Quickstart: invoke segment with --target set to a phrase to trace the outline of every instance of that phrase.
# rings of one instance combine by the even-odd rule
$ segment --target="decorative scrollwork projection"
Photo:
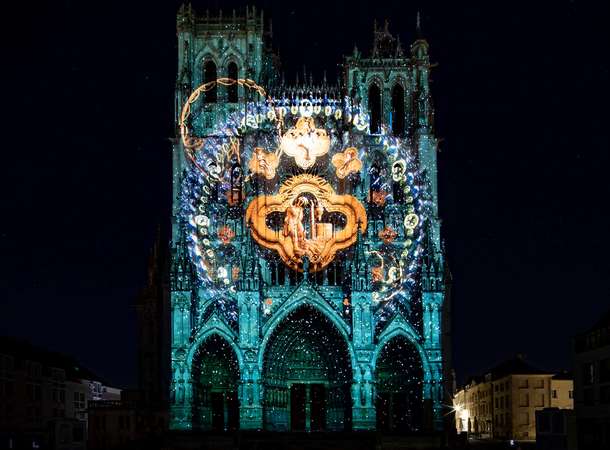
[[[297,121],[296,125],[292,128],[282,137],[281,146],[281,150],[287,155],[294,158],[296,163],[300,168],[305,169],[312,167],[315,163],[317,158],[328,153],[330,146],[330,139],[326,130],[320,128],[316,128],[314,119],[310,117],[300,117]]]
[[[349,174],[361,172],[362,167],[362,161],[358,157],[358,150],[354,147],[348,147],[345,151],[338,153],[333,156],[331,161],[336,170],[336,174],[339,179],[345,179]]]
[[[282,184],[277,195],[262,195],[251,201],[246,212],[246,220],[250,227],[252,237],[262,246],[277,252],[286,265],[293,269],[302,271],[303,257],[307,256],[310,264],[308,269],[313,272],[321,270],[334,260],[337,252],[350,246],[356,242],[358,230],[362,233],[366,230],[367,222],[366,212],[362,204],[352,195],[338,195],[326,180],[307,173],[290,178]],[[283,214],[283,223],[280,227],[271,228],[268,218],[273,213]],[[335,221],[338,214],[342,219]]]

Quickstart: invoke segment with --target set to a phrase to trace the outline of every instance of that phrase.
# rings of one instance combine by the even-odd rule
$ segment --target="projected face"
[[[312,167],[315,163],[317,158],[328,153],[330,146],[330,140],[328,134],[324,129],[316,128],[314,119],[310,117],[300,117],[295,126],[288,131],[283,137],[281,143],[281,150],[287,155],[294,158],[295,162],[300,168],[305,169]]]

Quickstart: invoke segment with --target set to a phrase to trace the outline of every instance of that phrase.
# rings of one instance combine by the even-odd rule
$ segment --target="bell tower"
[[[355,103],[360,102],[370,115],[370,134],[379,134],[385,132],[402,137],[408,135],[413,125],[408,121],[412,116],[411,111],[414,89],[414,75],[408,55],[404,51],[399,37],[391,35],[388,21],[385,21],[384,26],[380,28],[375,21],[373,32],[373,48],[368,56],[363,55],[356,46],[351,55],[344,58],[344,81],[347,93]]]

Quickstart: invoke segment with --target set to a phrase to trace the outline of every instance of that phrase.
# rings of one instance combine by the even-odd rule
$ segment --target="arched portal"
[[[422,429],[423,413],[423,382],[424,378],[421,358],[415,346],[404,336],[398,335],[388,341],[379,353],[376,365],[376,378],[377,382],[376,399],[377,430],[384,431],[418,431]]]
[[[264,397],[264,428],[269,430],[318,431],[328,430],[337,431],[351,428],[351,390],[352,370],[347,344],[342,336],[328,318],[314,307],[304,305],[291,312],[274,331],[266,347],[263,363]]]
[[[235,353],[227,342],[221,337],[215,334],[205,340],[196,351],[193,360],[192,370],[193,396],[193,428],[198,429],[220,431],[237,430],[239,425],[239,405],[237,392],[239,376],[239,366]]]

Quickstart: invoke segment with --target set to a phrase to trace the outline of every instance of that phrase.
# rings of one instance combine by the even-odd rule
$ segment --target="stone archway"
[[[309,305],[305,304],[290,312],[273,331],[265,348],[263,363],[264,396],[263,394],[264,428],[268,430],[319,431],[327,430],[338,431],[351,428],[351,396],[352,370],[349,351],[345,339],[330,320],[317,309]]]
[[[424,409],[423,393],[424,373],[424,367],[418,349],[404,335],[396,335],[385,342],[380,350],[375,364],[376,394],[376,405],[377,429],[381,431],[394,431],[409,432],[422,430]]]
[[[193,395],[193,429],[224,431],[232,431],[239,429],[239,403],[238,399],[239,365],[235,352],[227,341],[218,334],[212,334],[199,345],[193,356],[191,372]]]

